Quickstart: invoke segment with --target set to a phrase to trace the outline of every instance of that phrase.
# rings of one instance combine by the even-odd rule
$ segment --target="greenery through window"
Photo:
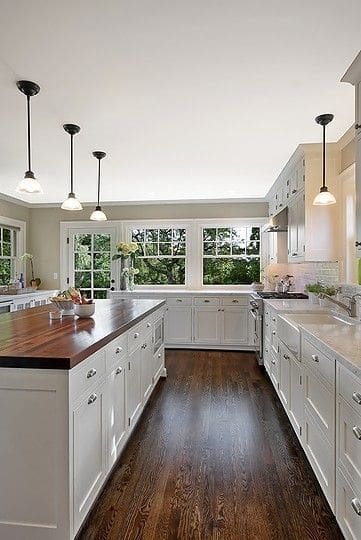
[[[131,240],[139,245],[136,253],[135,266],[140,271],[136,276],[136,283],[142,285],[184,285],[186,272],[186,230],[183,228],[142,228],[131,230]]]
[[[73,248],[74,254],[73,262],[74,280],[74,286],[79,289],[88,297],[97,298],[107,298],[107,290],[110,286],[111,274],[111,235],[107,233],[88,233],[80,233],[74,234],[73,240],[74,244]]]
[[[15,276],[15,262],[17,254],[16,251],[16,238],[17,230],[4,226],[0,226],[0,285],[7,285],[12,282]]]
[[[260,227],[256,226],[243,226],[239,227],[208,227],[203,229],[203,285],[234,285],[249,284],[255,281],[259,281],[260,275]]]

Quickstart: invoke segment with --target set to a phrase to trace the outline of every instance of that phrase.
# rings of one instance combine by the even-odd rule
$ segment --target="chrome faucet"
[[[357,304],[356,297],[361,297],[361,293],[354,294],[352,297],[345,297],[349,299],[349,305],[343,303],[324,293],[320,293],[318,296],[322,299],[327,299],[347,312],[349,316],[355,318],[357,315]]]

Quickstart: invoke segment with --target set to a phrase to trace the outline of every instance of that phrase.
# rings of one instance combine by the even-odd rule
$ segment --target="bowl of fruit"
[[[50,300],[58,309],[62,311],[62,315],[74,315],[76,306],[92,306],[92,308],[87,308],[89,313],[93,308],[93,315],[95,309],[95,305],[92,300],[88,300],[85,296],[82,296],[80,290],[71,287],[55,297],[51,297]],[[85,309],[83,313],[87,312]],[[80,317],[79,313],[76,313]],[[86,315],[88,317],[92,315],[90,315]]]

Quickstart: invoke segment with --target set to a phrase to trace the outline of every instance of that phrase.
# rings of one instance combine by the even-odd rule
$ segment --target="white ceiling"
[[[40,83],[41,93],[32,100],[33,128],[33,170],[43,186],[45,194],[22,197],[24,201],[42,203],[62,201],[69,190],[69,137],[62,129],[63,122],[77,123],[83,128],[75,140],[75,191],[83,202],[96,200],[96,161],[91,155],[92,150],[103,150],[109,155],[103,162],[102,200],[107,201],[127,201],[254,198],[264,196],[280,170],[299,142],[319,142],[321,133],[313,118],[318,114],[331,111],[336,117],[328,132],[330,140],[336,140],[353,123],[353,88],[338,81],[360,48],[361,0],[261,0],[250,2],[243,0],[127,0],[67,0],[45,2],[41,0],[2,0],[0,28],[0,192],[16,198],[15,188],[26,168],[25,99],[16,88],[15,81],[21,77]]]

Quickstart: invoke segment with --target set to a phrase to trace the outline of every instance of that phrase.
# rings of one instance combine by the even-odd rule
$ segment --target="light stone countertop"
[[[329,310],[321,305],[311,303],[308,299],[265,299],[264,302],[267,306],[268,305],[278,312],[290,312],[294,313],[301,312],[312,312],[319,311],[324,312]]]
[[[38,289],[33,291],[16,294],[11,294],[1,295],[0,293],[0,303],[8,301],[9,302],[18,298],[21,299],[21,298],[30,297],[38,295],[44,295],[48,294],[50,296],[57,292],[58,289],[48,290],[47,290]]]
[[[209,289],[179,289],[175,288],[165,289],[161,290],[152,288],[140,288],[133,291],[125,290],[117,290],[112,292],[116,293],[120,293],[128,296],[140,294],[163,295],[163,296],[180,295],[249,295],[255,292],[250,289],[219,289],[215,288]]]

